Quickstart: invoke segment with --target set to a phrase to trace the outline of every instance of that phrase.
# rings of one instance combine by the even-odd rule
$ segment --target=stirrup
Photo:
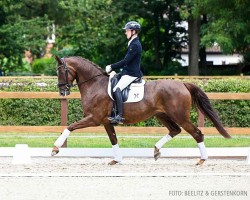
[[[119,115],[114,116],[116,117],[111,117],[107,118],[111,121],[110,123],[114,125],[120,124],[124,124],[123,123],[125,119]]]

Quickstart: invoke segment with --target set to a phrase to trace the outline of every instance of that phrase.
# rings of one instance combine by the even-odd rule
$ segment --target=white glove
[[[112,70],[111,65],[107,65],[105,70],[106,70],[107,73],[110,73]]]

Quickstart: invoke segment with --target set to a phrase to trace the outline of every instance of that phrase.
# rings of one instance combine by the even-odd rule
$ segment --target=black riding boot
[[[116,102],[117,111],[118,113],[114,118],[110,118],[112,124],[123,124],[124,120],[123,115],[123,103],[122,96],[120,88],[117,88],[115,92],[114,93],[115,98]]]

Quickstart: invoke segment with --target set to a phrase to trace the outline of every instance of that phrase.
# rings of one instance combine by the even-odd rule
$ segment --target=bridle
[[[78,83],[74,84],[70,84],[69,81],[69,74],[73,77],[74,75],[73,74],[68,67],[63,58],[62,60],[61,58],[62,64],[57,67],[57,70],[63,67],[63,69],[65,73],[65,80],[67,81],[63,82],[58,82],[57,87],[58,85],[58,89],[59,88],[63,86],[66,86],[66,89],[69,90],[70,90],[71,87],[78,86],[83,84],[97,77],[105,74],[106,73],[102,72],[101,73],[94,76],[86,80],[80,81],[79,83],[79,79],[77,75],[76,78],[76,82]]]
[[[58,85],[58,89],[59,88],[63,86],[67,86],[65,87],[69,90],[72,86],[73,88],[73,84],[70,84],[68,80],[69,80],[68,77],[69,73],[73,78],[73,74],[72,73],[67,66],[63,59],[61,59],[62,63],[62,64],[57,67],[57,71],[58,70],[63,67],[63,69],[65,73],[65,80],[67,81],[63,82],[58,82],[57,87]]]

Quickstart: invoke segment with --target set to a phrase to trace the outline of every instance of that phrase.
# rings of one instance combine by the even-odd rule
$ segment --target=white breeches
[[[137,77],[133,77],[128,75],[123,75],[117,84],[113,89],[113,91],[114,93],[116,89],[119,88],[120,88],[121,91],[124,89],[131,83],[135,80],[137,79]]]

